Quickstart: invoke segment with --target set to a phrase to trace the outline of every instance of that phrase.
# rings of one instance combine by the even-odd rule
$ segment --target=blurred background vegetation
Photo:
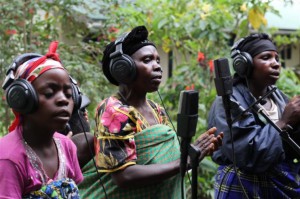
[[[265,14],[269,12],[279,15],[278,9],[271,6],[271,1],[251,0],[132,0],[105,0],[101,1],[91,0],[0,0],[0,84],[2,85],[6,71],[16,56],[26,52],[46,53],[49,43],[57,39],[60,43],[58,50],[62,61],[71,74],[79,82],[82,92],[89,97],[92,102],[88,108],[92,129],[94,125],[93,121],[94,113],[97,103],[118,89],[110,85],[102,74],[100,62],[105,45],[122,33],[129,30],[138,25],[145,25],[149,31],[149,36],[162,50],[167,56],[166,79],[159,91],[164,105],[170,116],[175,128],[180,90],[193,89],[199,91],[199,114],[196,137],[206,130],[206,119],[211,104],[216,95],[213,79],[213,69],[212,60],[224,57],[230,58],[230,47],[236,39],[247,35],[251,32],[266,32],[272,36],[280,49],[289,44],[299,44],[299,30],[287,35],[276,34],[277,30],[273,28],[268,28]],[[199,198],[213,198],[213,177],[217,167],[208,156],[202,162],[199,168],[198,179],[199,183],[198,192]],[[277,85],[291,97],[300,93],[299,78],[292,68],[286,66]],[[7,133],[7,129],[12,119],[12,114],[6,103],[4,90],[0,90],[0,137]],[[156,92],[149,96],[158,102],[162,102]],[[177,52],[181,55],[181,62],[176,62]],[[293,1],[286,0],[285,3],[292,5]],[[191,188],[187,179],[187,189]]]

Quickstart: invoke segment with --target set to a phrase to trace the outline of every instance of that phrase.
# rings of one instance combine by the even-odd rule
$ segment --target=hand
[[[199,148],[201,153],[199,160],[200,162],[205,156],[209,155],[213,155],[211,154],[218,149],[222,144],[223,132],[220,133],[216,136],[214,135],[217,129],[216,127],[212,127],[207,131],[199,136],[193,145]]]
[[[277,123],[277,125],[281,128],[285,127],[288,124],[292,126],[296,126],[300,124],[300,96],[297,96],[291,99],[291,100],[286,106],[284,110],[281,118]]]
[[[73,136],[73,132],[71,131],[70,130],[66,136],[69,138],[71,138]]]
[[[86,109],[83,114],[83,115],[85,118],[87,122],[89,122],[88,115],[88,111]]]

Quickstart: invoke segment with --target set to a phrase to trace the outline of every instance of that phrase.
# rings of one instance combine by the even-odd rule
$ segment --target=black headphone
[[[252,57],[249,53],[240,51],[239,48],[246,43],[253,40],[257,38],[268,39],[269,39],[269,36],[267,34],[263,33],[259,34],[252,34],[244,38],[239,39],[233,46],[231,49],[231,57],[233,60],[233,67],[237,74],[241,77],[246,77],[250,76],[253,70],[253,62]]]
[[[119,83],[127,84],[132,82],[136,77],[137,70],[136,67],[135,63],[132,58],[128,55],[123,53],[122,44],[126,38],[129,33],[126,33],[122,35],[115,41],[115,45],[116,47],[115,52],[111,53],[110,56],[110,60],[111,58],[109,69],[112,76],[115,80]]]
[[[76,110],[76,112],[81,108],[82,96],[82,92],[81,92],[76,80],[74,79],[70,76],[69,75],[72,85],[71,83],[72,91],[72,96],[74,103],[73,114]]]
[[[18,78],[17,80],[14,75],[18,67],[30,59],[42,57],[42,55],[34,53],[25,53],[15,58],[13,62],[6,73],[6,77],[3,83],[2,87],[6,92],[6,100],[10,108],[22,114],[28,114],[34,112],[38,107],[38,96],[36,92],[31,83],[24,79]],[[72,84],[72,94],[74,102],[74,110],[78,110],[80,108],[81,100],[81,93],[76,81],[70,76]]]

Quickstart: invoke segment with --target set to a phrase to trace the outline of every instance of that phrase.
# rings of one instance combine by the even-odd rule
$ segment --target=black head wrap
[[[252,34],[242,40],[242,42],[236,48],[242,52],[246,52],[250,54],[253,59],[257,54],[258,54],[265,51],[276,51],[277,53],[277,49],[275,45],[267,34],[263,33],[260,33],[256,34]]]
[[[130,56],[136,52],[136,51],[145,46],[150,45],[156,47],[155,44],[148,40],[148,32],[145,26],[138,26],[134,28],[128,34],[122,43],[122,47],[123,53],[128,55]],[[110,65],[111,57],[110,59],[110,54],[114,52],[116,48],[115,41],[114,41],[109,44],[106,47],[103,54],[102,62],[102,66],[103,72],[106,77],[109,81],[111,83],[115,85],[119,85],[119,84],[112,76],[109,69]]]

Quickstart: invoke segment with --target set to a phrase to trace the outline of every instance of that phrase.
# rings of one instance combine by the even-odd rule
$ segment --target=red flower
[[[120,30],[114,27],[111,27],[107,30],[112,33],[116,33]]]
[[[189,86],[187,86],[186,85],[185,90],[194,90],[194,84],[193,84]]]
[[[205,56],[204,53],[200,52],[198,52],[198,56],[197,61],[200,62],[201,62],[205,60]]]
[[[208,64],[209,66],[210,73],[213,73],[214,69],[214,65],[213,60],[209,60]]]
[[[31,14],[34,14],[35,13],[35,9],[33,8],[31,8],[27,11]]]
[[[8,29],[4,32],[8,35],[12,35],[17,34],[17,31],[13,29]]]

